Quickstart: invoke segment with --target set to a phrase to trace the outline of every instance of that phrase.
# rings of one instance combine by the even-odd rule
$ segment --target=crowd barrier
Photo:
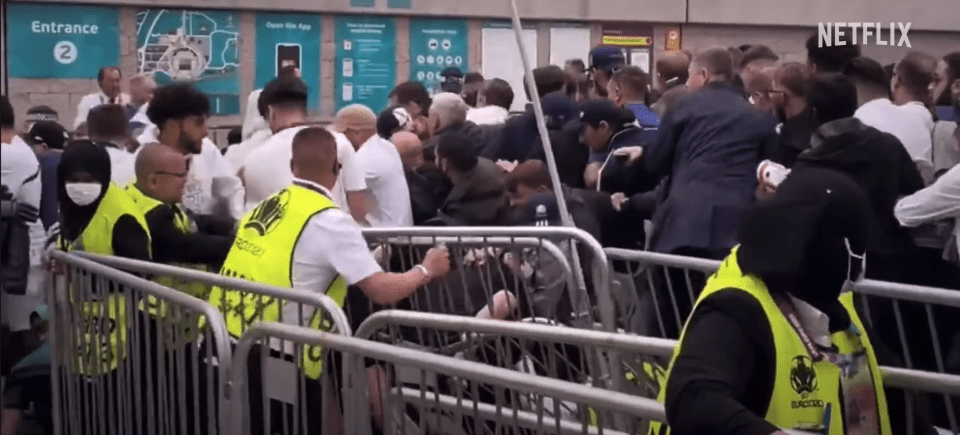
[[[216,434],[217,422],[225,417],[217,409],[217,397],[226,397],[227,370],[231,361],[227,330],[219,313],[208,304],[185,294],[93,261],[59,251],[52,251],[50,256],[63,270],[52,274],[48,305],[50,311],[49,338],[51,342],[51,362],[54,426],[55,433],[64,435],[87,434],[131,435],[136,434]],[[201,317],[206,317],[207,328],[199,329]],[[219,365],[206,364],[216,357]]]
[[[153,279],[166,276],[175,282],[234,289],[268,306],[263,298],[285,299],[294,310],[278,310],[276,320],[283,321],[284,313],[295,312],[300,327],[316,326],[307,313],[322,313],[324,329],[345,336],[352,333],[350,320],[334,301],[323,295],[290,291],[194,270],[113,257],[53,252],[51,257],[68,267],[65,274],[54,276],[50,303],[56,320],[51,325],[58,434],[117,433],[238,433],[237,418],[257,411],[260,424],[289,434],[309,432],[315,423],[307,411],[319,402],[335,428],[364,430],[373,405],[375,422],[427,428],[473,426],[465,434],[490,432],[489,427],[551,428],[550,433],[633,433],[639,424],[635,417],[609,408],[573,405],[563,398],[503,389],[510,386],[475,380],[450,382],[448,376],[389,365],[337,351],[323,354],[321,376],[307,376],[304,357],[326,346],[303,347],[304,341],[258,333],[253,345],[270,336],[269,345],[253,346],[240,357],[220,313],[206,302],[121,271]],[[364,234],[388,267],[406,270],[418,263],[425,247],[441,243],[450,248],[457,279],[439,287],[445,292],[482,292],[488,318],[498,318],[496,274],[517,273],[512,291],[521,300],[539,291],[536,275],[548,260],[573,308],[581,297],[600,309],[586,314],[588,322],[576,323],[578,311],[572,310],[572,328],[564,328],[560,311],[540,317],[528,307],[494,322],[473,318],[477,305],[449,315],[454,305],[411,304],[406,311],[391,310],[369,313],[357,328],[357,338],[492,369],[638,397],[652,397],[651,383],[641,381],[651,367],[664,366],[675,343],[665,340],[590,330],[614,328],[631,332],[645,304],[642,294],[658,285],[685,285],[693,292],[693,274],[710,274],[720,262],[635,251],[603,250],[581,231],[558,228],[418,228],[407,230],[365,230]],[[957,435],[954,404],[960,402],[960,376],[945,374],[944,350],[933,344],[940,370],[882,369],[887,386],[942,396],[946,424]],[[939,331],[933,314],[940,308],[960,308],[956,291],[863,281],[854,290],[865,298],[890,299],[899,326],[899,303],[924,305],[934,341]],[[592,277],[573,264],[586,251],[590,253]],[[660,282],[650,276],[657,269],[680,269],[679,284],[666,272]],[[242,366],[245,374],[242,395],[232,367]],[[210,320],[203,329],[184,327],[200,317]],[[258,393],[250,394],[251,376],[259,369]],[[398,416],[387,412],[391,401],[404,404]],[[868,304],[863,303],[865,321],[873,323]],[[309,391],[341,392],[311,398]],[[244,327],[263,319],[263,315],[249,318]],[[476,281],[462,278],[471,271],[480,277]],[[620,269],[611,275],[607,261]],[[633,302],[621,296],[638,294]],[[375,381],[388,379],[390,388]],[[573,245],[581,255],[572,257]]]
[[[382,255],[386,270],[398,272],[406,271],[421,260],[426,246],[443,243],[450,249],[453,267],[447,279],[427,289],[427,295],[449,295],[449,302],[439,310],[426,306],[429,300],[418,300],[419,294],[412,297],[410,304],[419,311],[453,313],[472,316],[485,306],[495,305],[493,296],[505,289],[516,299],[524,316],[534,315],[553,319],[572,326],[593,328],[597,322],[606,330],[613,331],[616,325],[615,302],[609,288],[609,269],[605,254],[598,242],[585,232],[576,228],[550,227],[413,227],[409,228],[364,229],[363,233],[368,242],[392,255]],[[580,260],[589,261],[588,267],[582,267]],[[473,290],[472,286],[480,286],[482,291]],[[570,255],[575,249],[580,255]],[[452,306],[458,302],[465,306]]]
[[[167,279],[179,285],[198,285],[222,290],[221,295],[237,291],[233,307],[225,311],[235,313],[224,320],[229,330],[228,338],[232,348],[236,345],[237,339],[253,322],[269,320],[329,331],[348,336],[353,335],[350,323],[337,302],[324,294],[303,292],[265,285],[197,270],[115,257],[106,257],[83,253],[76,253],[82,256],[120,270],[152,277],[154,279]],[[302,348],[292,343],[279,340],[271,342],[251,358],[259,370],[256,374],[257,391],[253,399],[235,396],[224,397],[223,407],[232,418],[223,421],[222,433],[232,434],[231,426],[239,415],[250,409],[262,410],[260,422],[274,422],[287,433],[303,421],[309,404],[307,393],[315,383],[329,380],[330,367],[321,348],[316,346]],[[240,400],[253,400],[255,405],[241,408]],[[204,300],[203,302],[223,319],[221,312]],[[225,303],[213,297],[213,304]],[[230,321],[236,322],[231,329]]]
[[[853,285],[852,290],[857,295],[858,311],[863,319],[876,333],[876,337],[898,354],[908,369],[917,369],[907,379],[915,380],[923,387],[919,391],[943,394],[933,399],[932,411],[938,424],[950,428],[954,434],[959,434],[957,417],[960,412],[960,397],[955,390],[943,392],[927,381],[956,385],[957,376],[947,377],[947,374],[960,376],[960,291],[862,279]],[[720,265],[720,261],[614,248],[604,249],[609,260],[618,267],[612,274],[613,286],[630,289],[626,293],[636,296],[628,302],[632,305],[624,310],[638,314],[623,327],[628,332],[658,337],[677,338],[699,292],[706,280]],[[888,369],[893,383],[902,372],[896,369]],[[916,385],[897,385],[907,391]]]
[[[246,356],[257,342],[271,336],[298,342],[318,344],[358,366],[372,365],[385,375],[380,389],[374,389],[374,395],[379,395],[382,412],[379,421],[373,421],[387,434],[422,434],[441,433],[451,435],[511,433],[590,434],[619,434],[628,433],[609,428],[605,415],[614,414],[630,420],[663,419],[663,408],[653,400],[541,376],[523,373],[469,361],[361,339],[344,337],[281,324],[256,324],[244,335],[235,355],[234,385],[244,385]],[[346,428],[346,433],[367,435],[371,429],[365,414],[356,415],[370,406],[349,406],[358,402],[368,402],[370,397],[351,397],[343,398],[343,421],[356,426]],[[462,391],[475,389],[480,383],[495,392],[493,402],[483,402],[464,397]],[[417,382],[396,382],[394,375],[401,369],[417,372]],[[561,417],[558,411],[562,406],[570,411]],[[526,407],[515,406],[525,402]]]

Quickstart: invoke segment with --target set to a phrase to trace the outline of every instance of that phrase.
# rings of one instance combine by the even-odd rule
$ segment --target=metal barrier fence
[[[392,271],[405,271],[422,259],[423,251],[413,246],[444,242],[450,248],[454,266],[452,276],[439,285],[445,289],[440,293],[475,302],[465,309],[447,303],[440,311],[473,316],[485,305],[494,302],[492,295],[506,289],[517,299],[524,317],[536,313],[574,326],[593,328],[599,322],[605,330],[614,331],[616,326],[616,307],[609,289],[609,269],[606,256],[598,242],[583,230],[560,227],[415,227],[410,228],[364,229],[363,234],[373,246],[393,246],[385,266]],[[588,271],[580,267],[581,257],[591,262]],[[436,311],[421,303],[412,307],[422,311]],[[473,293],[477,284],[482,285],[482,299]],[[575,251],[581,255],[567,255]],[[597,306],[596,313],[589,309]],[[573,277],[566,275],[568,269]]]
[[[960,375],[960,291],[869,280],[863,280],[854,284],[853,291],[859,295],[857,307],[861,317],[877,334],[883,342],[899,353],[908,369],[919,369],[914,375],[927,373],[937,379],[938,374]],[[625,330],[643,335],[676,338],[709,274],[721,266],[719,261],[613,248],[606,248],[609,260],[618,264],[620,270],[612,273],[615,287],[628,288],[627,293],[635,295],[626,311],[636,314]],[[960,398],[954,392],[934,398],[932,406],[935,421],[942,427],[949,427],[956,435],[958,431],[957,415]],[[936,389],[927,388],[920,391],[940,392]],[[903,389],[910,390],[913,385],[902,385]],[[892,373],[901,373],[894,368]]]
[[[234,385],[242,389],[247,376],[246,357],[257,342],[268,337],[275,337],[298,342],[319,344],[333,353],[342,354],[344,361],[350,361],[358,367],[372,364],[376,388],[347,392],[342,408],[345,433],[365,435],[371,433],[371,427],[364,411],[372,405],[376,411],[372,423],[389,435],[442,433],[450,435],[511,433],[618,434],[624,433],[610,428],[604,415],[612,414],[631,420],[663,419],[663,408],[652,400],[549,378],[355,338],[350,338],[279,324],[256,324],[248,330],[238,346],[234,361]],[[484,403],[465,398],[456,392],[473,389],[480,384],[487,386],[496,393],[496,400]],[[419,372],[419,382],[412,384],[399,384],[391,380],[399,368]],[[569,411],[568,418],[558,418],[561,401]],[[526,403],[529,408],[521,410],[515,404]]]
[[[222,421],[224,408],[217,408],[217,398],[229,396],[225,383],[231,358],[226,327],[217,312],[207,303],[171,289],[72,254],[52,250],[50,256],[64,271],[53,274],[49,293],[52,389],[55,434],[217,434],[217,421]],[[219,366],[205,364],[215,356],[219,359]],[[201,330],[198,325],[205,316],[207,327]],[[199,340],[207,344],[202,349],[196,345]]]
[[[83,253],[77,253],[82,256],[114,268],[157,278],[173,278],[175,283],[191,285],[198,284],[211,289],[217,288],[221,297],[211,296],[209,301],[203,301],[220,317],[225,316],[229,342],[235,345],[240,335],[254,322],[269,320],[329,331],[348,336],[353,335],[350,323],[336,301],[326,295],[270,286],[202,271],[117,257],[106,257]],[[339,366],[327,361],[322,348],[315,346],[301,348],[293,343],[280,340],[270,342],[256,353],[251,355],[248,363],[258,368],[250,382],[256,386],[253,398],[238,398],[252,402],[253,406],[243,407],[235,396],[226,396],[224,407],[231,418],[221,420],[223,433],[237,433],[233,428],[237,415],[251,409],[258,410],[253,422],[258,429],[272,426],[286,434],[303,422],[307,415],[307,410],[312,401],[311,390],[320,380],[329,378],[326,374],[332,372],[339,374]]]
[[[356,338],[379,340],[392,344],[390,330],[398,326],[412,326],[424,329],[459,331],[464,338],[460,346],[431,350],[446,356],[456,356],[470,361],[472,354],[468,349],[481,349],[490,341],[501,342],[508,340],[517,344],[515,353],[530,358],[530,349],[546,344],[565,345],[609,355],[611,350],[626,357],[621,362],[627,374],[639,374],[649,367],[638,366],[636,362],[669,361],[677,342],[672,340],[618,333],[610,333],[521,322],[495,322],[432,314],[415,313],[395,310],[380,312],[366,320],[357,331]],[[922,393],[960,399],[960,376],[889,367],[880,367],[885,386],[913,393]],[[555,365],[548,360],[538,365],[537,374],[560,380],[576,381],[559,377],[557,371],[549,371]],[[646,386],[633,383],[626,383],[621,392],[649,397],[650,391]],[[526,371],[524,364],[517,363],[512,366],[504,365],[500,367],[519,371]],[[958,434],[955,428],[945,433]],[[632,379],[642,379],[642,374]],[[495,349],[503,351],[502,346]]]

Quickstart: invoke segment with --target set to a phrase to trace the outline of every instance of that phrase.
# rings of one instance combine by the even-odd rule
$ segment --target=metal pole
[[[534,80],[532,67],[523,43],[521,22],[520,22],[516,0],[510,0],[512,9],[512,22],[515,33],[520,54],[524,67],[525,79],[530,92],[538,129],[545,152],[545,158],[563,225],[569,227],[575,226],[568,210],[562,190],[549,136],[540,102],[540,97]]]

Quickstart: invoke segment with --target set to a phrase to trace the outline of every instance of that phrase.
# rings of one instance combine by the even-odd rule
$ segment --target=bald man
[[[376,128],[377,116],[371,109],[366,106],[357,104],[344,107],[336,115],[333,123],[335,130],[345,135],[353,146],[355,150],[359,150],[369,139],[376,135]]]
[[[423,157],[422,146],[422,142],[417,135],[411,132],[398,132],[391,137],[391,141],[396,147],[403,163],[405,170],[410,171],[418,169],[425,161]]]
[[[189,169],[189,159],[174,149],[158,143],[151,143],[142,147],[135,161],[136,182],[127,187],[127,192],[144,213],[150,231],[153,259],[158,262],[182,265],[195,265],[202,270],[207,267],[218,268],[226,257],[232,243],[232,233],[235,222],[231,219],[210,216],[194,215],[181,205],[186,176]],[[196,296],[201,296],[202,289],[186,286],[179,289]]]
[[[391,141],[396,147],[402,160],[406,182],[409,191],[409,195],[414,224],[420,225],[427,221],[436,217],[439,209],[450,190],[449,182],[443,175],[433,162],[429,162],[424,159],[422,143],[416,133],[406,132],[398,132],[391,137]]]
[[[345,107],[338,112],[334,123],[336,127],[350,142],[357,151],[356,156],[357,165],[363,173],[366,187],[365,194],[365,206],[367,212],[362,220],[357,220],[363,225],[373,227],[407,227],[413,225],[408,186],[404,174],[403,163],[396,147],[386,138],[379,136],[376,131],[377,117],[372,110],[365,106],[357,104]]]
[[[330,189],[337,183],[340,168],[336,139],[323,127],[306,127],[293,136],[291,166],[294,183],[260,203],[241,220],[235,242],[221,271],[221,275],[237,277],[263,284],[289,288],[301,292],[326,294],[343,307],[348,286],[358,286],[373,303],[392,306],[435,278],[444,277],[449,270],[449,257],[446,249],[432,249],[427,252],[422,263],[401,274],[384,272],[371,253],[358,225],[332,202]],[[248,325],[256,321],[281,321],[289,324],[318,327],[311,319],[314,313],[294,307],[281,318],[276,302],[258,308],[255,303],[242,305],[246,296],[237,291],[215,287],[208,302],[223,312],[231,335],[239,338]],[[307,349],[298,367],[308,380],[306,389],[321,388],[319,377],[324,365],[323,353]],[[323,412],[310,412],[307,424],[310,432],[343,433],[329,426],[336,423],[337,409],[328,409]],[[307,393],[307,409],[321,409],[320,394]],[[264,421],[251,413],[251,433],[264,433]],[[256,396],[261,390],[260,380],[255,376],[251,378],[250,394]],[[251,403],[260,403],[259,397],[250,397]],[[333,393],[331,388],[323,388],[324,393]],[[258,368],[252,368],[251,373],[259,372]]]

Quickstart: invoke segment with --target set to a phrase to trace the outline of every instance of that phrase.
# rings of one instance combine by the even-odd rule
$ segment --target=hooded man
[[[664,403],[673,434],[786,434],[785,430],[802,430],[833,434],[868,433],[887,435],[906,432],[904,393],[884,390],[878,364],[889,364],[889,353],[859,318],[849,286],[863,275],[871,218],[868,195],[853,180],[838,171],[822,168],[799,168],[782,183],[774,198],[757,203],[747,212],[740,234],[741,243],[708,281],[686,326],[658,400]],[[922,434],[933,428],[916,420]],[[658,433],[661,424],[653,422],[650,433]],[[850,361],[838,370],[837,361]]]

